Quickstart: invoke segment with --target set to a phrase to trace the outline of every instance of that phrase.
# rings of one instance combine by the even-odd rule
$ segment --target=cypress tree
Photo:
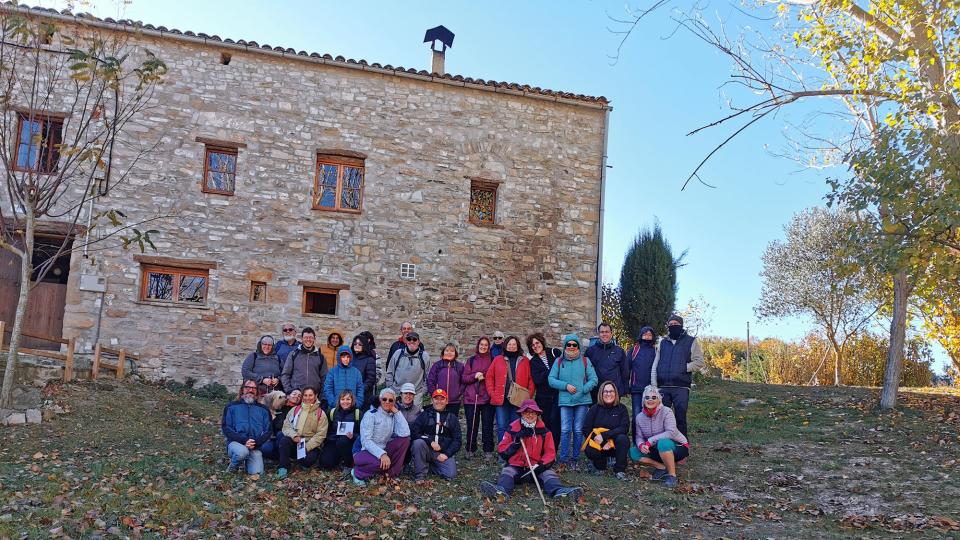
[[[660,334],[664,332],[665,324],[675,307],[677,287],[677,270],[682,264],[686,251],[675,259],[669,244],[664,238],[659,224],[655,224],[651,229],[641,230],[627,254],[621,271],[620,284],[620,306],[623,321],[631,338],[636,338],[641,327],[649,325],[654,328],[655,332]]]

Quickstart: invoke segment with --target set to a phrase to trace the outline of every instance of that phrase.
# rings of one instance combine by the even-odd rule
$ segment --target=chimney
[[[431,43],[432,57],[432,73],[438,75],[442,75],[446,74],[445,67],[445,52],[448,47],[452,47],[454,36],[453,32],[441,25],[427,30],[424,39],[424,43]],[[437,44],[438,40],[442,46],[438,51]]]
[[[443,75],[445,74],[445,51],[441,50],[432,50],[432,74]]]

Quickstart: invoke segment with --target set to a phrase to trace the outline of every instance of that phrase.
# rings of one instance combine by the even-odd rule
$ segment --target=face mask
[[[640,340],[644,343],[652,344],[654,340],[652,338],[650,339],[642,339]]]
[[[668,331],[669,337],[674,340],[678,339],[682,334],[684,330],[682,326],[669,326]]]

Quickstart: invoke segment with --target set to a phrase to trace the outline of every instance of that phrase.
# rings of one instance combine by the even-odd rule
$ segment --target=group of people
[[[238,398],[225,407],[222,424],[232,471],[244,466],[248,474],[262,474],[264,458],[276,461],[278,478],[285,478],[296,466],[346,469],[358,486],[377,476],[399,477],[407,466],[418,481],[432,474],[448,479],[456,477],[458,453],[465,460],[501,461],[502,469],[496,482],[483,482],[479,489],[485,496],[509,496],[517,482],[535,482],[539,490],[553,497],[580,496],[581,488],[562,485],[557,472],[577,469],[583,452],[590,468],[600,475],[612,466],[615,477],[624,481],[629,458],[654,469],[652,477],[674,487],[677,483],[676,466],[689,456],[686,416],[692,377],[704,364],[699,342],[683,330],[683,318],[673,314],[667,322],[667,335],[660,339],[652,327],[644,327],[628,352],[615,343],[610,325],[601,322],[591,343],[583,343],[575,333],[564,336],[561,349],[549,347],[543,333],[535,332],[525,338],[526,353],[519,338],[497,331],[478,339],[470,357],[462,360],[456,344],[445,343],[437,360],[432,361],[412,323],[404,322],[381,367],[373,334],[362,331],[347,345],[339,331],[328,334],[326,346],[318,346],[314,329],[303,327],[298,338],[293,324],[282,326],[283,339],[277,342],[269,335],[262,336],[241,366],[243,381]],[[630,395],[631,411],[620,401]],[[423,407],[425,393],[431,402]]]

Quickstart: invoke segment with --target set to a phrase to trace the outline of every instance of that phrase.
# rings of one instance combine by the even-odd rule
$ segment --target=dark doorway
[[[68,239],[64,250],[68,253],[55,257],[64,241],[63,237],[37,235],[35,239],[35,248],[32,262],[35,269],[33,276],[34,286],[31,291],[24,323],[24,330],[31,333],[57,338],[62,338],[63,319],[70,262],[70,254],[68,250],[72,247],[72,239]],[[4,343],[9,343],[10,336],[16,312],[20,288],[20,259],[7,251],[0,249],[0,320],[5,321],[5,330]],[[24,336],[21,342],[21,347],[36,349],[59,350],[61,344]],[[40,281],[36,282],[41,267],[47,263],[51,266]]]

